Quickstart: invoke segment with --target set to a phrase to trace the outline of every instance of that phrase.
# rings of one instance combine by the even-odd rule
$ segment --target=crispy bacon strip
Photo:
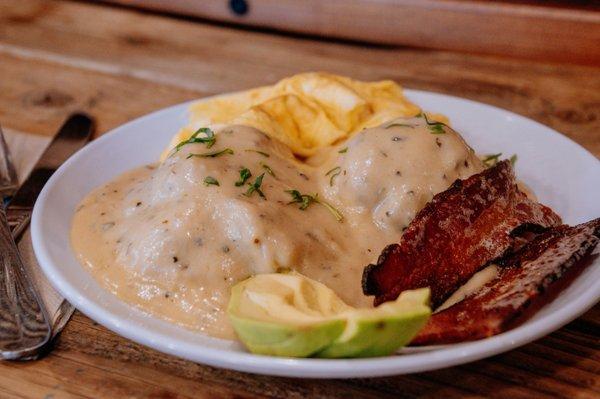
[[[591,253],[600,240],[600,218],[587,223],[572,227],[564,225],[552,228],[539,236],[519,250],[502,260],[498,276],[475,293],[458,303],[432,316],[428,323],[411,344],[444,344],[484,338],[494,335],[506,330],[528,307],[571,267],[584,257]]]
[[[392,244],[385,248],[375,265],[368,265],[363,272],[363,290],[366,295],[376,295],[375,304],[393,300],[404,290],[431,287],[432,304],[435,308],[478,270],[510,249],[515,242],[511,233],[516,230],[531,229],[541,231],[546,228],[560,223],[560,217],[550,209],[529,199],[517,187],[513,170],[508,161],[502,161],[495,166],[465,180],[456,180],[448,190],[438,194],[420,211],[404,233],[399,244]]]

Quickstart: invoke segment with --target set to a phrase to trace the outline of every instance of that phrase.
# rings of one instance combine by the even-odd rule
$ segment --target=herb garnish
[[[436,123],[429,126],[430,132],[430,133],[435,134],[445,134],[444,127],[443,129],[443,124],[439,123]]]
[[[498,153],[496,154],[489,154],[485,156],[482,160],[483,164],[488,168],[493,166],[497,164],[502,153]]]
[[[245,168],[240,169],[240,177],[238,181],[236,183],[235,181],[235,186],[239,187],[245,184],[246,182],[252,175],[249,169]]]
[[[214,144],[216,142],[216,138],[213,131],[210,128],[204,127],[199,129],[191,135],[188,139],[181,142],[177,144],[175,148],[175,152],[179,151],[181,147],[188,144],[199,143],[205,143],[207,148],[211,148]],[[198,137],[201,133],[205,135],[205,137]]]
[[[200,154],[190,153],[186,158],[188,159],[193,157],[212,158],[227,154],[231,155],[235,154],[233,150],[229,148],[228,148],[223,149],[223,150],[210,153],[204,153]]]
[[[445,134],[444,128],[444,124],[440,122],[430,122],[426,114],[422,114],[422,115],[425,120],[427,124],[431,134]]]
[[[339,150],[338,153],[346,153],[348,151],[348,147],[344,147],[344,148]]]
[[[243,151],[250,152],[254,152],[259,154],[265,157],[270,157],[270,154],[267,153],[262,151],[250,149],[246,149]]]
[[[262,162],[258,163],[261,165],[263,169],[265,169],[267,173],[271,175],[272,177],[276,177],[276,176],[272,169],[266,164]]]
[[[338,210],[328,203],[319,199],[317,194],[314,195],[302,194],[297,190],[286,190],[285,192],[289,193],[292,197],[292,201],[290,201],[287,205],[296,203],[300,204],[299,209],[303,210],[307,209],[309,205],[313,203],[317,203],[323,206],[330,211],[337,221],[343,221],[343,216]]]
[[[214,178],[210,176],[207,176],[204,180],[204,182],[205,186],[216,185],[216,186],[220,186],[219,181]]]
[[[414,125],[399,123],[391,123],[384,128],[387,129],[394,127],[405,127],[414,128]]]
[[[249,187],[247,191],[244,195],[248,196],[249,197],[251,196],[253,192],[257,192],[263,199],[266,199],[266,197],[260,188],[261,186],[264,175],[264,173],[263,173],[255,179],[254,183],[250,184],[249,183]]]
[[[499,162],[500,158],[502,155],[502,153],[499,153],[495,154],[489,154],[485,156],[482,160],[483,164],[487,167],[489,168],[494,166]],[[510,162],[512,166],[514,166],[517,160],[517,154],[513,154],[509,159]]]
[[[333,182],[335,177],[339,175],[341,172],[341,167],[337,166],[328,171],[325,175],[326,176],[327,176],[331,175],[330,180],[330,186],[333,186]]]

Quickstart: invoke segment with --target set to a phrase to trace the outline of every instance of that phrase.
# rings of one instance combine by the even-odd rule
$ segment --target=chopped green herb
[[[341,172],[341,167],[337,166],[328,171],[325,175],[326,176],[330,176],[331,174],[330,181],[330,186],[334,186],[333,185],[334,178],[338,176]]]
[[[348,147],[344,147],[344,148],[339,150],[338,153],[346,153],[348,151]]]
[[[276,177],[276,176],[272,169],[266,164],[262,162],[258,163],[261,165],[263,169],[265,169],[267,173],[274,177]]]
[[[443,124],[439,123],[437,123],[429,126],[430,132],[433,134],[445,134]]]
[[[219,181],[214,178],[210,176],[207,176],[204,180],[204,182],[205,186],[216,185],[216,186],[220,186]]]
[[[240,177],[238,181],[236,183],[235,181],[235,186],[239,187],[245,184],[246,182],[252,175],[249,169],[248,169],[244,167],[240,171]]]
[[[299,208],[299,209],[304,210],[309,206],[311,201],[314,198],[309,195],[303,195],[297,190],[286,190],[287,194],[288,192],[292,197],[292,201],[289,202],[288,205],[294,203],[299,203],[301,204]]]
[[[204,127],[199,129],[191,135],[188,139],[181,142],[177,144],[175,148],[175,152],[179,151],[181,147],[188,144],[199,143],[205,143],[207,148],[211,148],[214,144],[216,142],[216,138],[213,131],[209,128]],[[197,137],[201,134],[204,134],[204,137]]]
[[[255,179],[254,183],[250,184],[248,189],[245,195],[249,197],[253,194],[252,193],[256,192],[264,199],[266,199],[266,197],[262,191],[260,187],[261,187],[262,181],[264,177],[264,173],[263,173]]]
[[[439,122],[430,122],[426,115],[424,113],[423,116],[429,128],[431,134],[445,134],[444,125],[443,123]]]
[[[405,127],[414,128],[414,126],[409,124],[397,123],[391,123],[384,128],[387,129],[394,127]]]
[[[270,154],[267,153],[262,151],[250,149],[246,149],[243,151],[250,152],[254,152],[259,154],[265,157],[270,157]]]
[[[483,164],[488,168],[493,166],[497,164],[499,160],[499,159],[502,155],[502,153],[499,153],[495,154],[489,154],[485,156],[482,160]]]
[[[518,159],[517,154],[513,154],[510,158],[511,159],[509,159],[512,166],[514,167],[515,164],[517,160]]]
[[[212,158],[227,154],[231,155],[235,154],[233,150],[229,148],[228,148],[223,149],[223,150],[210,153],[206,153],[198,154],[192,153],[188,154],[187,159],[194,157]]]
[[[292,197],[292,201],[290,201],[287,205],[296,203],[300,204],[299,209],[303,210],[307,209],[309,205],[313,203],[317,203],[323,206],[330,211],[337,221],[343,221],[343,216],[338,210],[328,203],[318,198],[318,193],[313,196],[306,194],[302,194],[297,190],[286,190],[285,192],[289,193]]]

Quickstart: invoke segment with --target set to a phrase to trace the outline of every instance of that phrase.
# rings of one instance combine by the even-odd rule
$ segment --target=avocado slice
[[[355,309],[345,304],[331,289],[316,281],[293,272],[284,274],[261,274],[242,281],[233,287],[228,308],[228,315],[239,338],[251,352],[259,354],[292,357],[305,357],[312,356],[332,358],[345,357],[367,357],[388,355],[409,342],[426,322],[431,312],[428,305],[429,289],[406,291],[395,301],[386,303],[376,308]]]
[[[336,315],[349,308],[327,287],[315,281],[311,281],[296,274],[262,274],[240,282],[233,287],[228,307],[228,315],[239,338],[251,352],[259,354],[292,357],[309,357],[328,345],[343,332],[346,322]]]
[[[418,332],[426,323],[431,313],[429,306],[429,288],[403,292],[396,301],[385,303],[373,309],[355,309],[345,313],[347,324],[343,334],[338,337],[328,346],[315,356],[329,358],[372,357],[389,355],[410,342]]]

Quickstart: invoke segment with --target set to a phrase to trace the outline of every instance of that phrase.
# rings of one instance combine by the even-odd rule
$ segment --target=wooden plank
[[[454,0],[306,0],[302,1],[286,0],[267,0],[237,1],[248,5],[246,12],[234,12],[233,2],[219,0],[199,1],[189,0],[108,0],[117,3],[251,26],[271,28],[299,33],[393,45],[405,45],[417,47],[513,56],[525,58],[589,64],[600,64],[600,14],[597,7],[576,7],[566,2],[553,3],[551,7],[545,2],[517,2]]]
[[[322,396],[345,397],[363,391],[367,393],[377,392],[378,397],[405,392],[412,395],[428,395],[456,397],[458,392],[475,396],[522,397],[530,397],[534,392],[539,398],[547,395],[568,397],[576,393],[582,397],[592,397],[588,388],[576,389],[577,380],[570,382],[562,382],[551,377],[556,374],[570,373],[573,378],[577,379],[572,370],[566,371],[563,365],[549,363],[544,366],[542,375],[523,369],[518,360],[498,363],[499,358],[506,357],[521,356],[519,350],[467,366],[408,376],[360,380],[340,381],[331,391],[323,389]],[[141,365],[153,364],[153,369],[166,373],[186,376],[194,381],[208,380],[218,385],[227,385],[240,392],[260,393],[260,387],[275,381],[282,390],[272,394],[277,397],[285,397],[286,392],[291,397],[314,396],[321,382],[312,380],[294,380],[265,377],[252,376],[252,383],[245,379],[251,377],[245,374],[203,367],[182,360],[159,354],[133,343],[124,344],[122,339],[78,314],[63,335],[57,346],[57,352],[79,359],[80,354],[108,359],[102,363],[107,365],[107,373],[125,368],[142,378],[158,378],[152,375],[146,375],[144,369],[136,370]],[[583,385],[593,386],[598,383],[598,377],[592,378],[587,374],[583,374],[579,377],[591,379]],[[535,359],[531,357],[532,368],[536,367]],[[514,385],[507,385],[505,381],[518,382]],[[72,328],[78,335],[70,334]],[[114,365],[123,362],[129,365]],[[94,359],[95,365],[100,362]]]
[[[450,93],[502,106],[558,128],[600,156],[600,68],[556,65],[439,52],[370,48],[233,30],[86,3],[0,0],[0,121],[11,130],[40,134],[52,134],[70,111],[82,108],[98,118],[101,133],[130,119],[162,107],[204,95],[266,84],[297,71],[324,69],[365,79],[392,78],[411,87]],[[600,305],[567,327],[520,350],[464,366],[413,375],[371,379],[321,381],[258,376],[199,365],[156,352],[118,336],[77,313],[58,340],[52,353],[40,361],[28,363],[0,363],[0,397],[154,397],[250,397],[265,396],[287,398],[322,397],[387,397],[410,396],[443,397],[525,397],[554,395],[587,397],[598,392],[600,359],[597,330],[600,320]]]
[[[105,76],[109,75],[161,84],[182,89],[189,93],[213,94],[267,84],[294,73],[313,70],[325,70],[367,80],[391,78],[408,87],[452,94],[496,105],[530,117],[563,132],[596,154],[600,154],[600,142],[595,135],[600,121],[600,68],[556,65],[441,52],[371,48],[275,36],[262,33],[240,31],[81,3],[22,0],[16,4],[9,0],[0,0],[0,53],[34,61],[44,61],[79,69],[100,72]],[[144,100],[131,91],[124,107],[139,107],[143,102],[166,103],[146,92]],[[44,80],[37,83],[49,87],[51,81]],[[171,88],[159,94],[170,96]],[[30,100],[15,98],[16,103]],[[36,79],[30,75],[20,80]],[[55,83],[55,89],[65,81]],[[7,84],[3,78],[0,85]]]
[[[161,108],[201,96],[201,92],[166,86],[132,78],[92,71],[41,60],[34,61],[13,56],[9,54],[0,54],[0,119],[4,126],[23,132],[47,135],[53,135],[63,122],[67,115],[76,110],[83,110],[97,117],[99,132],[104,132],[137,117]]]
[[[103,328],[77,313],[59,339],[55,352],[65,359],[103,369],[104,378],[110,378],[114,375],[124,374],[141,382],[164,387],[172,387],[170,394],[177,392],[183,395],[206,395],[200,397],[223,397],[232,390],[242,397],[258,395],[268,395],[276,397],[302,398],[319,395],[323,397],[350,397],[360,393],[351,386],[346,386],[341,382],[334,382],[325,387],[317,380],[301,380],[285,378],[276,378],[246,374],[199,365],[180,359],[162,354],[126,340]],[[136,391],[131,389],[121,393],[126,395]],[[361,392],[368,397],[378,397],[367,392]]]

